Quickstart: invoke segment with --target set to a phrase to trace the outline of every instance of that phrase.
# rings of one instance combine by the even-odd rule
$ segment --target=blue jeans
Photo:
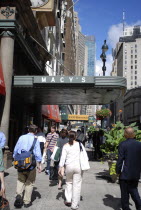
[[[121,195],[121,199],[122,209],[125,210],[130,210],[129,203],[129,196],[130,194],[132,198],[135,203],[136,209],[140,209],[141,207],[141,201],[138,190],[138,181],[134,180],[121,180],[119,181],[120,183]]]
[[[50,170],[51,156],[53,152],[52,153],[50,149],[47,149],[47,165],[46,170]]]

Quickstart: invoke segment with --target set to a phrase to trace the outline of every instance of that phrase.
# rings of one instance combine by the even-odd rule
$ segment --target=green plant
[[[136,139],[139,140],[141,140],[141,132],[139,129],[138,131],[138,126],[136,126],[136,123],[133,123],[128,126],[124,126],[124,124],[120,122],[117,122],[114,126],[110,131],[105,133],[104,135],[106,139],[104,144],[101,146],[101,150],[108,158],[112,160],[117,159],[118,155],[118,147],[121,142],[125,140],[124,133],[124,129],[128,127],[132,127],[134,130],[136,135]]]
[[[137,130],[136,133],[136,139],[139,141],[141,141],[141,130]]]
[[[94,126],[90,126],[88,129],[88,132],[93,133],[97,130],[96,129]]]
[[[111,116],[112,113],[111,113],[110,109],[100,109],[102,110],[97,110],[96,113],[96,117],[99,118],[103,118]]]

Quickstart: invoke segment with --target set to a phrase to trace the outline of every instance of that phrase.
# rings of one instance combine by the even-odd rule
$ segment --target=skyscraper
[[[87,61],[86,65],[87,69],[87,76],[94,76],[95,74],[95,68],[96,52],[96,48],[95,37],[93,36],[85,36],[85,40],[86,50],[84,51],[87,51],[87,58],[86,63]]]
[[[131,89],[136,87],[141,86],[141,76],[140,72],[141,66],[141,26],[134,26],[130,27],[126,27],[124,31],[124,35],[122,38],[121,36],[114,52],[114,61],[112,75],[122,76],[126,78],[127,80],[127,89]]]
[[[74,20],[75,34],[75,38],[76,54],[76,72],[75,72],[77,76],[81,76],[84,75],[85,63],[85,36],[81,31],[81,25],[80,27],[79,22],[78,13],[76,12],[74,12]]]

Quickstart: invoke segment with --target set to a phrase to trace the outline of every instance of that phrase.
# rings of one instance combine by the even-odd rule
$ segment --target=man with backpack
[[[24,205],[25,209],[31,206],[32,205],[31,201],[31,197],[35,180],[36,176],[36,161],[37,163],[38,171],[40,174],[41,170],[41,162],[42,158],[41,153],[39,141],[38,141],[36,136],[35,135],[37,131],[37,126],[35,125],[30,125],[28,131],[30,132],[24,135],[23,135],[19,138],[14,150],[14,155],[13,153],[15,167],[18,171],[18,177],[16,195],[17,193],[16,199],[14,205],[16,208],[20,208]],[[25,189],[24,198],[23,196],[23,192]]]

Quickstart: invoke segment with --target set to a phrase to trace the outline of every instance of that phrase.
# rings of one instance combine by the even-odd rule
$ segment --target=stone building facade
[[[124,113],[125,111],[124,118],[124,122],[126,125],[130,125],[128,124],[136,122],[140,128],[141,130],[141,108],[140,110],[141,104],[141,87],[137,87],[139,88],[135,88],[130,90],[125,94],[124,101]]]
[[[114,62],[112,74],[113,75],[115,74],[115,70],[117,76],[122,76],[126,78],[127,80],[127,88],[128,90],[136,87],[141,86],[141,76],[140,72],[141,66],[141,26],[132,26],[134,27],[129,27],[125,28],[124,35],[122,38],[121,36],[114,52]]]
[[[46,46],[45,37],[43,32],[45,27],[55,26],[55,13],[57,6],[57,1],[49,0],[48,4],[45,4],[41,12],[39,8],[34,10],[31,6],[31,0],[18,0],[14,1],[10,0],[2,0],[0,4],[0,59],[2,64],[4,77],[6,88],[6,98],[2,117],[0,130],[4,132],[7,138],[7,147],[12,151],[17,140],[20,135],[24,132],[24,128],[31,123],[34,123],[38,125],[41,125],[42,118],[41,109],[42,104],[39,105],[38,102],[34,104],[30,104],[21,94],[15,93],[13,85],[13,80],[14,76],[23,75],[47,75],[46,67],[46,63],[52,61],[52,57],[48,51]],[[30,91],[28,94],[31,95]],[[44,15],[44,18],[41,16]]]
[[[74,75],[75,75],[76,69],[76,55],[75,38],[74,21],[74,13],[73,0],[66,0],[66,11],[65,28],[64,45],[65,45],[64,50],[64,70],[63,72],[65,76]]]

